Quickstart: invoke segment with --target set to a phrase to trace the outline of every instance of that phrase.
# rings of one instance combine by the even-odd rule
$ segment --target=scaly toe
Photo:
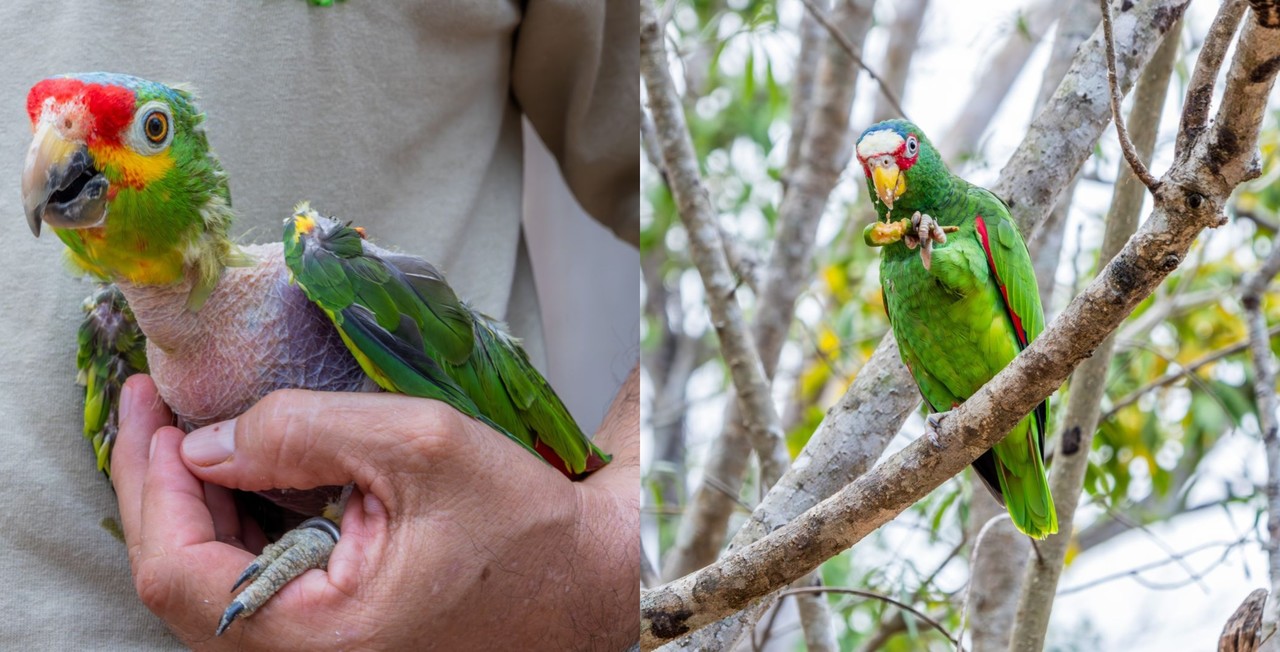
[[[938,448],[941,448],[941,441],[938,432],[943,420],[950,412],[938,412],[927,415],[925,421],[925,433],[931,444]]]
[[[267,546],[261,555],[250,564],[237,580],[231,591],[235,590],[247,581],[253,580],[228,606],[218,624],[216,635],[221,636],[236,619],[249,617],[290,581],[312,568],[326,570],[329,557],[339,538],[339,528],[331,521],[322,517],[316,517],[307,520],[293,530],[289,531],[278,541]]]

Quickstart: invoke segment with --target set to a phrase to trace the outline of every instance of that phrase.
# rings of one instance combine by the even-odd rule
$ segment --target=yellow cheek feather
[[[160,252],[151,250],[143,240],[137,240],[130,246],[121,247],[117,244],[110,244],[104,227],[87,229],[71,230],[70,234],[80,240],[83,256],[73,250],[67,250],[73,262],[90,273],[107,279],[113,273],[135,284],[157,285],[170,284],[180,280],[184,277],[185,262],[182,252],[175,249]]]
[[[168,150],[152,155],[143,155],[126,146],[118,145],[100,145],[91,149],[98,168],[114,168],[120,175],[119,183],[124,186],[139,189],[164,177],[174,167],[174,161]],[[113,183],[118,181],[113,179]]]
[[[73,247],[69,254],[73,262],[87,271],[103,277],[115,275],[137,284],[170,284],[180,280],[184,277],[185,259],[182,251],[171,247],[150,247],[145,239],[121,232],[129,226],[112,222],[108,216],[107,226],[70,231],[69,235],[80,241],[80,247]],[[97,144],[90,149],[96,166],[105,172],[112,183],[111,196],[122,190],[140,190],[161,179],[174,167],[174,160],[168,150],[152,155],[143,155],[124,145]]]

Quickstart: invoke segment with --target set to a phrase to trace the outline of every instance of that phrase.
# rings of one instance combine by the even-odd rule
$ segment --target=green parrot
[[[149,372],[182,428],[189,430],[238,416],[271,391],[287,388],[339,391],[387,391],[438,400],[494,429],[574,480],[607,464],[609,456],[592,444],[504,326],[460,301],[438,270],[417,257],[385,251],[366,240],[363,230],[320,215],[304,203],[284,220],[283,244],[239,246],[227,237],[233,213],[226,175],[209,146],[192,91],[119,74],[91,73],[55,77],[38,82],[29,92],[27,106],[34,135],[22,177],[23,209],[35,236],[46,223],[65,244],[70,266],[109,284],[87,300],[79,335],[78,376],[85,385],[85,435],[92,440],[100,469],[108,473],[120,387],[131,373]],[[274,503],[311,518],[267,547],[232,587],[250,583],[229,605],[215,631],[221,635],[235,619],[249,616],[290,580],[310,568],[323,568],[340,534],[337,525],[351,487],[299,491],[280,488],[263,494]]]
[[[952,174],[923,132],[907,120],[888,120],[869,127],[857,140],[856,156],[865,174],[870,195],[881,221],[867,227],[863,237],[870,246],[883,246],[880,266],[883,300],[901,355],[931,411],[927,427],[931,437],[944,414],[974,394],[1044,330],[1044,317],[1029,252],[1004,203],[988,190],[973,185]],[[1042,456],[1047,425],[1047,405],[1042,403],[972,465],[995,497],[1006,507],[1014,525],[1025,534],[1041,540],[1059,529]],[[894,222],[893,212],[905,219]]]

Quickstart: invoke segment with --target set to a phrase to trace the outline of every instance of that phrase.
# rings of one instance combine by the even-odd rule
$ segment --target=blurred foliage
[[[725,233],[761,262],[767,261],[782,192],[788,135],[791,67],[799,48],[794,25],[779,26],[774,3],[757,0],[680,2],[671,13],[667,42],[679,55],[672,68],[684,95],[690,131],[703,176]],[[1217,477],[1200,464],[1232,432],[1257,437],[1251,363],[1243,350],[1144,394],[1102,421],[1091,452],[1084,500],[1141,522],[1166,518],[1187,507],[1190,489],[1208,486],[1209,494],[1265,507],[1252,479]],[[1237,284],[1278,241],[1273,229],[1280,223],[1280,134],[1274,114],[1267,122],[1262,141],[1264,174],[1236,194],[1232,224],[1202,236],[1184,263],[1153,296],[1142,302],[1120,331],[1101,412],[1168,373],[1246,339]],[[878,277],[878,254],[856,236],[872,217],[859,180],[844,178],[828,203],[815,256],[812,280],[797,304],[796,317],[777,375],[789,452],[797,456],[826,413],[850,384],[888,329]],[[821,566],[824,583],[876,591],[916,605],[955,632],[968,571],[965,532],[974,487],[966,473],[948,482],[858,546]],[[688,259],[687,239],[660,171],[644,166],[641,253],[645,276],[642,356],[648,373],[666,368],[657,362],[681,338],[692,338],[715,350],[715,336],[703,307],[702,286]],[[654,460],[646,469],[645,513],[656,516],[661,556],[672,546],[687,490],[702,481],[697,468],[719,431],[718,417],[732,388],[722,361],[714,355],[687,378],[682,409],[702,415],[687,428],[690,473],[675,495],[663,495],[661,477],[686,461]],[[842,649],[856,649],[896,618],[897,609],[877,600],[830,595]],[[1061,268],[1078,271],[1081,278],[1059,281],[1059,295],[1075,290],[1096,273],[1098,242],[1086,241],[1062,255]],[[938,634],[907,616],[904,631],[878,649],[893,651],[949,648]],[[1050,649],[1094,649],[1100,635],[1087,626],[1072,640],[1051,637]],[[1107,189],[1095,177],[1114,173],[1116,157],[1104,162],[1100,146],[1085,169],[1101,172],[1080,184]],[[753,475],[738,497],[747,509],[759,499]],[[1059,425],[1069,386],[1053,397],[1051,422]],[[1280,297],[1272,293],[1265,304],[1269,323],[1280,323]],[[744,282],[737,294],[750,319],[756,299]],[[920,435],[919,421],[912,419],[893,446]],[[1101,233],[1102,214],[1083,215],[1090,232]],[[1184,81],[1193,51],[1177,64],[1179,79]],[[1170,495],[1176,498],[1172,512],[1152,508]]]

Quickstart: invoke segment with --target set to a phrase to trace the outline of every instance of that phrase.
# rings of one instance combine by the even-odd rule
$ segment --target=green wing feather
[[[360,232],[300,207],[296,215],[286,222],[284,240],[286,261],[298,286],[330,316],[348,346],[367,373],[386,390],[445,401],[467,415],[478,418],[543,457],[572,478],[601,467],[609,459],[582,432],[549,385],[528,360],[518,341],[507,334],[501,323],[472,310],[459,300],[438,270],[419,258],[378,250],[365,243]]]
[[[118,430],[118,411],[121,388],[130,375],[148,372],[145,348],[146,340],[123,295],[115,285],[106,285],[85,300],[84,307],[85,315],[78,332],[77,381],[85,387],[84,436],[91,440],[97,460],[98,470],[110,475],[110,455]]]
[[[1044,317],[1033,265],[1026,246],[1005,205],[991,193],[982,190],[985,201],[980,202],[977,233],[1003,300],[1003,307],[1020,352],[1044,330]],[[1027,534],[1040,538],[1057,531],[1058,525],[1043,460],[1044,439],[1047,428],[1047,403],[1042,402],[1029,417],[1023,419],[1008,436],[993,448],[997,479],[1012,519]]]

